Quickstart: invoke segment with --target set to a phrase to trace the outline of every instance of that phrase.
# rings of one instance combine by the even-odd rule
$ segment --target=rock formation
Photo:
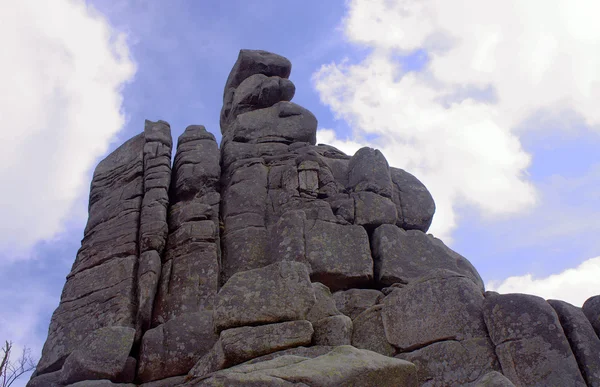
[[[172,167],[170,126],[165,122],[146,122],[144,132],[132,138],[98,164],[91,184],[88,221],[81,246],[53,316],[41,360],[28,386],[447,386],[600,386],[600,296],[592,297],[581,309],[564,302],[526,295],[486,292],[481,278],[470,262],[427,232],[435,211],[434,201],[425,186],[409,172],[389,166],[380,151],[364,147],[351,157],[328,145],[316,145],[317,118],[306,109],[292,102],[296,86],[288,79],[292,66],[286,58],[264,51],[242,50],[225,84],[221,117],[222,144],[202,126],[189,126],[179,138]]]

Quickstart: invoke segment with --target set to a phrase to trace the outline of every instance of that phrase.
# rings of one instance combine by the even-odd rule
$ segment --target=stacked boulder
[[[423,184],[406,170],[390,167],[380,151],[364,147],[351,157],[330,146],[316,144],[317,120],[310,111],[292,102],[296,86],[290,81],[291,63],[284,57],[264,51],[242,50],[227,80],[221,114],[221,146],[203,126],[189,126],[179,138],[172,170],[170,129],[165,122],[147,122],[144,132],[127,142],[97,165],[90,193],[90,216],[81,247],[52,320],[42,358],[28,386],[351,386],[443,386],[452,385],[493,386],[600,385],[599,297],[593,297],[580,309],[564,302],[523,295],[486,292],[481,278],[470,262],[427,232],[436,209],[432,198]]]

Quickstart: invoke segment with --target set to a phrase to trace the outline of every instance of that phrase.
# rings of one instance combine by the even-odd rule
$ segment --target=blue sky
[[[460,1],[451,8],[441,0],[369,2],[365,0],[284,2],[272,0],[216,2],[127,0],[116,5],[106,1],[57,1],[47,10],[33,0],[0,5],[1,13],[15,16],[0,30],[11,62],[0,65],[0,86],[13,92],[0,98],[0,116],[5,124],[0,132],[6,150],[0,160],[0,177],[3,181],[0,256],[0,336],[30,347],[38,357],[51,316],[80,243],[87,215],[87,198],[93,167],[103,156],[143,129],[144,119],[169,121],[175,140],[189,124],[203,124],[220,139],[218,123],[225,80],[241,48],[264,49],[284,55],[293,62],[291,78],[296,86],[295,102],[311,110],[319,119],[319,138],[351,153],[362,145],[380,147],[392,165],[407,169],[423,181],[433,194],[439,209],[431,231],[476,265],[488,287],[504,292],[522,291],[578,303],[599,292],[593,283],[600,273],[600,157],[600,111],[594,106],[600,94],[600,27],[581,10],[599,7],[593,1],[577,6],[568,0],[538,1],[494,9],[490,2]]]

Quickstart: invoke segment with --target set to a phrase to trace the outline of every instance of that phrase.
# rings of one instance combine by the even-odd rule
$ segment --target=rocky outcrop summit
[[[51,323],[41,359],[28,386],[427,386],[600,386],[600,296],[592,297],[581,309],[565,302],[528,295],[486,292],[479,274],[469,261],[427,232],[435,212],[434,201],[425,186],[407,171],[389,166],[381,151],[364,147],[351,157],[328,145],[316,144],[317,119],[310,111],[292,102],[296,86],[290,81],[291,63],[284,57],[264,51],[242,50],[225,84],[221,117],[222,144],[202,126],[190,125],[179,138],[173,164],[170,128],[165,121],[146,121],[144,131],[122,145],[97,165],[91,184],[88,221],[84,237]]]

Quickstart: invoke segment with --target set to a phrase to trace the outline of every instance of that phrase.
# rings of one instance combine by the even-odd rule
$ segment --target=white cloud
[[[23,0],[14,2],[0,2],[0,13],[5,16],[0,24],[0,33],[4,60],[0,61],[0,115],[2,123],[0,139],[4,149],[0,153],[0,179],[3,188],[0,193],[3,212],[0,218],[0,242],[8,259],[25,254],[35,242],[51,238],[59,232],[75,200],[87,191],[89,182],[87,174],[99,156],[106,152],[111,139],[123,127],[125,119],[121,111],[122,100],[121,87],[132,78],[137,68],[130,58],[124,35],[115,33],[104,19],[81,0],[60,0],[49,2]]]
[[[521,293],[537,295],[546,299],[558,299],[566,301],[577,306],[582,306],[585,301],[590,297],[599,294],[598,283],[598,279],[600,276],[600,256],[585,261],[578,266],[544,278],[534,278],[531,274],[510,277],[502,281],[492,281],[487,284],[487,289],[496,291],[500,293]]]
[[[380,148],[393,166],[401,167],[416,175],[432,192],[438,208],[431,231],[447,241],[456,225],[456,207],[463,205],[475,206],[484,217],[504,217],[531,210],[537,201],[537,192],[528,180],[527,169],[532,159],[522,147],[518,135],[528,126],[518,125],[542,111],[548,118],[530,122],[566,122],[564,115],[578,116],[589,126],[600,127],[600,111],[594,106],[600,95],[600,61],[600,26],[590,15],[600,8],[596,1],[547,0],[498,2],[474,0],[449,1],[441,0],[405,0],[385,1],[351,0],[343,24],[348,40],[372,49],[369,55],[360,63],[341,62],[324,65],[314,76],[314,82],[321,99],[339,117],[347,121],[354,131],[351,141],[361,138],[372,138],[368,145]],[[418,49],[427,51],[429,61],[420,72],[406,72],[401,68],[397,55],[407,55]]]

